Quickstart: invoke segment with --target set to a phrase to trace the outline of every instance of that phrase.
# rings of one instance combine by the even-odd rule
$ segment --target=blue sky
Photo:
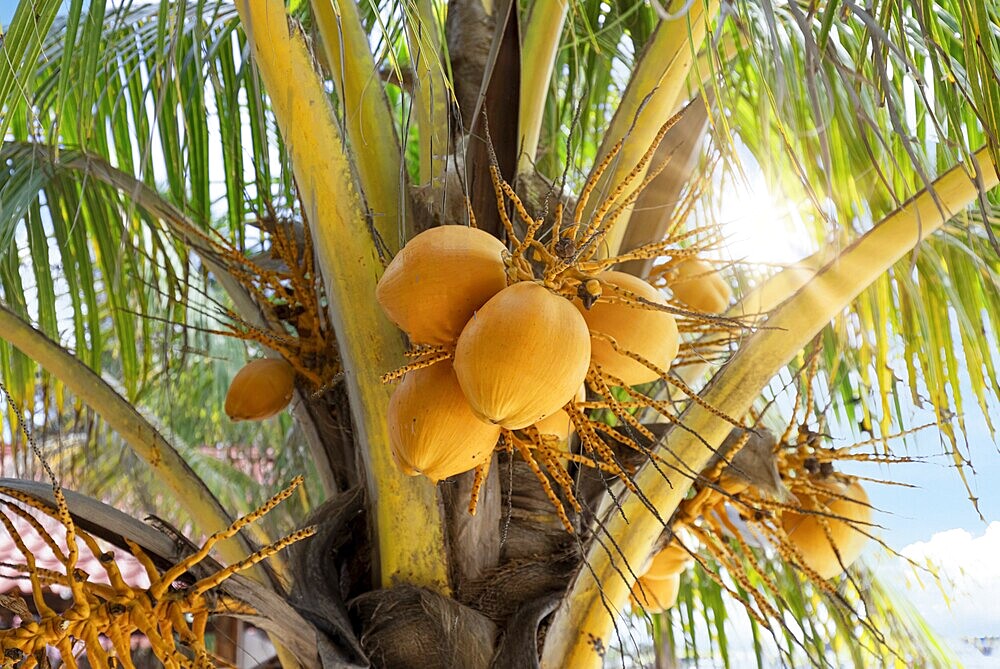
[[[927,539],[936,532],[958,526],[980,534],[986,527],[986,523],[978,517],[965,489],[948,456],[935,457],[930,463],[894,465],[890,468],[883,468],[886,477],[904,481],[917,487],[913,489],[883,486],[870,486],[869,491],[874,505],[894,515],[884,515],[880,523],[888,528],[884,533],[889,543],[900,546]],[[970,486],[979,499],[979,507],[986,521],[1000,520],[1000,506],[995,482],[1000,480],[1000,463],[995,446],[984,429],[970,432],[969,440],[972,447],[975,476],[970,476]],[[918,452],[925,453],[941,450],[935,433],[928,431],[927,435],[921,437]]]
[[[13,0],[0,0],[0,25],[6,26],[11,19],[18,4]]]
[[[959,527],[978,533],[984,531],[989,521],[1000,520],[1000,497],[994,483],[1000,479],[1000,456],[979,410],[967,415],[968,442],[974,468],[966,471],[973,494],[977,496],[980,510],[986,522],[979,518],[950,456],[945,453],[945,445],[936,429],[928,429],[911,438],[909,449],[901,442],[892,445],[895,453],[930,456],[923,462],[889,465],[871,465],[865,468],[865,475],[902,481],[917,487],[910,489],[897,486],[873,485],[866,486],[874,505],[885,512],[877,522],[886,527],[884,535],[889,544],[901,547],[917,541],[925,541],[936,532]],[[911,420],[910,425],[917,425],[934,420],[930,412],[918,412]]]

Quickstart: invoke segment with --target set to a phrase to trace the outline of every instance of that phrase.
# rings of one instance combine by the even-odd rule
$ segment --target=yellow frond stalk
[[[397,330],[380,314],[374,298],[376,280],[383,265],[379,247],[369,234],[365,213],[353,182],[350,159],[346,153],[323,84],[315,71],[304,37],[288,16],[281,0],[239,0],[236,5],[257,65],[269,94],[280,131],[288,147],[304,211],[313,228],[315,246],[330,305],[330,316],[340,349],[358,440],[362,447],[374,508],[373,520],[381,585],[408,583],[448,592],[448,573],[443,524],[435,488],[425,480],[407,478],[395,465],[390,452],[387,415],[390,390],[380,382],[380,370],[394,368],[403,356],[402,340]]]

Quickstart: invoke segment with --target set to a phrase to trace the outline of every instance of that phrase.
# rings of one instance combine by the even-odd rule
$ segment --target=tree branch
[[[399,141],[395,135],[393,121],[366,35],[355,2],[338,2],[334,5],[335,0],[311,0],[313,14],[344,116],[344,123],[362,192],[374,218],[374,226],[390,253],[395,253],[412,233],[406,174],[403,167]]]
[[[431,0],[416,0],[414,14],[408,14],[406,24],[411,64],[414,74],[412,91],[416,104],[420,149],[420,185],[428,185],[445,174],[447,157],[451,152],[450,114],[451,105],[450,93],[441,53],[441,28],[435,14],[435,8]]]
[[[548,90],[558,52],[559,43],[568,8],[568,0],[538,0],[531,8],[526,24],[522,49],[522,61],[531,65],[522,71],[519,121],[518,172],[530,171],[533,167],[539,141]]]

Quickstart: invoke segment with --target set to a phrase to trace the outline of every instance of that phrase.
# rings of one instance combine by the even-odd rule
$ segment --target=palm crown
[[[375,304],[375,283],[392,256],[420,231],[437,225],[470,223],[508,242],[517,268],[534,281],[529,249],[555,252],[554,220],[578,213],[586,272],[612,266],[645,277],[696,249],[725,249],[717,233],[722,184],[743,178],[738,153],[749,150],[771,188],[800,205],[799,220],[817,250],[794,269],[760,268],[729,247],[718,263],[738,302],[718,319],[677,310],[685,343],[675,368],[654,387],[615,394],[613,378],[587,377],[593,398],[569,413],[577,424],[642,424],[631,403],[670,417],[681,426],[649,441],[644,464],[616,469],[619,480],[562,521],[578,531],[574,541],[547,530],[528,543],[538,556],[577,551],[526,638],[535,641],[539,619],[551,613],[540,656],[543,666],[592,666],[609,640],[610,624],[645,561],[697,497],[691,485],[734,426],[766,419],[767,385],[784,367],[803,378],[793,420],[822,433],[828,411],[884,440],[905,429],[902,405],[931,405],[961,476],[970,456],[959,440],[969,404],[986,411],[998,394],[995,347],[1000,317],[995,184],[1000,105],[998,11],[975,2],[842,4],[698,0],[670,5],[542,0],[510,6],[472,0],[363,3],[241,1],[123,5],[46,0],[20,4],[4,36],[0,66],[0,230],[3,240],[0,373],[12,400],[46,430],[86,432],[88,446],[49,454],[66,483],[120,504],[140,505],[169,491],[176,504],[156,502],[194,534],[215,532],[261,504],[296,472],[308,473],[304,491],[219,548],[222,559],[235,564],[318,509],[319,526],[349,522],[319,503],[367,494],[367,537],[337,553],[349,585],[337,584],[331,601],[357,596],[345,634],[384,629],[370,584],[419,586],[458,611],[515,637],[516,596],[493,612],[483,605],[480,579],[513,562],[495,534],[502,501],[547,475],[514,468],[514,453],[539,452],[539,442],[508,440],[510,478],[464,475],[442,490],[403,476],[391,459],[386,415],[391,390],[379,377],[404,363],[404,340]],[[773,558],[736,566],[749,547],[723,539],[684,597],[714,603],[727,586],[762,623],[796,637],[767,606],[805,613],[824,606],[846,630],[863,591],[842,597]],[[298,374],[292,413],[254,428],[229,424],[221,400],[243,349],[286,359]],[[874,601],[850,654],[890,631],[890,646],[932,654],[933,641],[894,633],[901,618]],[[241,471],[214,456],[205,444],[244,444],[261,465]],[[273,571],[254,571],[255,582],[295,601],[279,557]],[[352,661],[389,659],[355,640],[337,652]],[[545,490],[556,505],[582,494],[579,478]],[[137,474],[130,486],[109,486],[122,462]],[[471,487],[482,505],[475,519],[463,515]],[[773,584],[756,600],[747,573]],[[560,484],[555,456],[543,461],[552,481]],[[822,658],[806,645],[788,651]],[[481,542],[472,551],[457,536]]]

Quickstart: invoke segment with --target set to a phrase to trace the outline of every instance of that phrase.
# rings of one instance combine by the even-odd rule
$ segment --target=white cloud
[[[953,639],[970,636],[1000,636],[1000,522],[991,522],[980,536],[976,536],[967,530],[958,528],[936,533],[928,541],[913,543],[898,552],[922,567],[933,569],[937,573],[937,578],[926,570],[915,568],[902,558],[871,560],[883,564],[873,565],[879,573],[893,581],[901,581],[905,595],[940,634]]]

